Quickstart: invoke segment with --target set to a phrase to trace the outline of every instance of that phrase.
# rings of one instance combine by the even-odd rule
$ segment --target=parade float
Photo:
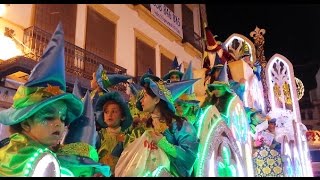
[[[200,144],[198,158],[195,164],[195,176],[202,177],[220,177],[227,176],[236,177],[241,176],[252,177],[256,176],[253,158],[253,148],[252,143],[259,124],[252,125],[250,121],[250,117],[246,116],[245,108],[252,108],[258,110],[262,113],[277,119],[276,128],[276,140],[281,143],[281,151],[280,153],[283,172],[283,176],[290,177],[313,176],[306,134],[307,129],[301,122],[299,105],[298,101],[301,97],[301,82],[297,81],[294,75],[293,66],[287,58],[277,53],[268,60],[265,59],[263,46],[265,30],[257,28],[249,34],[254,40],[254,44],[245,36],[238,34],[232,34],[223,44],[224,48],[228,50],[235,60],[228,61],[229,69],[234,81],[238,81],[242,78],[246,79],[243,101],[237,96],[228,102],[228,107],[227,118],[222,118],[216,107],[212,105],[204,109],[199,121],[198,137],[200,138]],[[208,82],[201,80],[195,84],[196,94],[199,99],[203,101],[204,92]],[[222,55],[207,51],[205,53],[209,60],[212,65],[217,57]],[[241,57],[241,50],[245,44],[250,53],[246,62]],[[262,68],[260,76],[256,76],[253,68],[255,63],[259,63]],[[205,78],[204,69],[194,71],[195,78]],[[271,160],[261,162],[266,168],[262,170],[270,171],[268,164]]]
[[[287,58],[277,53],[267,61],[264,55],[264,36],[265,30],[257,28],[249,35],[254,38],[254,43],[244,36],[239,34],[233,34],[223,43],[224,49],[228,51],[233,58],[228,64],[231,76],[233,81],[238,82],[245,78],[243,97],[235,96],[226,103],[227,111],[223,116],[214,104],[203,108],[198,120],[197,135],[200,140],[198,155],[195,163],[193,175],[197,177],[254,177],[257,170],[254,165],[254,159],[253,140],[256,135],[256,131],[266,122],[261,122],[254,124],[247,115],[247,108],[252,108],[277,120],[276,127],[276,140],[281,143],[281,149],[279,156],[281,157],[282,171],[283,176],[291,177],[308,176],[313,176],[308,145],[312,138],[319,140],[319,132],[306,136],[307,131],[304,125],[301,123],[300,112],[298,101],[301,97],[301,93],[297,89],[301,83],[295,78],[292,64]],[[49,155],[40,152],[35,154],[34,162],[30,162],[30,176],[61,176],[65,176],[63,168],[58,169],[58,163]],[[204,67],[203,69],[194,70],[194,78],[202,78],[194,85],[195,93],[201,103],[205,100],[205,93],[209,82],[206,78]],[[217,56],[222,56],[217,52],[206,51],[203,56],[208,57],[211,64],[214,64]],[[257,62],[262,66],[261,74],[257,75],[254,69]],[[243,51],[246,47],[249,54],[248,59],[243,60]],[[268,171],[268,165],[272,160],[269,159],[260,163],[265,164],[266,171]],[[53,164],[52,168],[43,168],[49,164]],[[319,145],[315,145],[312,151],[316,151]],[[4,132],[0,132],[0,136],[4,136]],[[38,154],[42,154],[40,158]]]

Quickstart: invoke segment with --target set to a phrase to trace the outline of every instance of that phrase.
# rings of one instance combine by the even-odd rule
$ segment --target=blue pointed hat
[[[166,102],[170,110],[175,113],[177,111],[176,110],[174,106],[174,101],[176,100],[189,88],[199,79],[184,80],[182,81],[170,83],[165,83],[164,81],[160,81],[156,82],[149,78],[144,79],[148,85],[155,95]],[[144,110],[140,108],[142,108],[140,99],[139,99],[136,104],[138,104],[136,106],[140,111]]]
[[[61,148],[57,151],[58,158],[63,167],[63,165],[78,167],[90,167],[94,168],[105,176],[110,176],[110,168],[109,166],[98,163],[99,159],[99,156],[96,148],[96,144],[98,135],[96,128],[94,117],[94,114],[89,91],[87,91],[84,98],[84,111],[82,115],[75,121],[69,125],[68,132],[66,136],[65,140]]]
[[[198,101],[196,97],[194,91],[194,89],[193,84],[189,89],[185,90],[187,91],[178,98],[176,102],[178,102],[190,104],[196,105],[201,101]],[[192,61],[190,61],[189,65],[181,80],[189,80],[193,79],[192,65]]]
[[[142,88],[145,84],[145,83],[144,79],[146,78],[150,78],[154,80],[155,81],[157,81],[161,79],[155,75],[154,74],[150,68],[148,68],[147,72],[141,76],[140,81],[140,86],[142,86]]]
[[[143,88],[143,87],[133,82],[131,83],[129,83],[129,87],[131,91],[134,96],[137,96],[139,93]]]
[[[168,73],[164,75],[162,79],[165,80],[167,80],[171,78],[169,77],[173,74],[178,74],[180,78],[181,79],[183,75],[183,73],[181,71],[181,67],[182,63],[179,65],[177,58],[178,57],[175,57],[172,63],[172,67],[170,68],[172,68]]]
[[[75,121],[69,125],[68,132],[65,139],[65,144],[80,142],[83,142],[88,144],[94,147],[97,139],[97,134],[95,122],[94,118],[94,114],[89,91],[87,91],[84,98],[84,110],[82,115]]]
[[[96,72],[96,80],[101,89],[102,89],[106,92],[109,92],[108,88],[109,88],[122,82],[127,82],[127,80],[132,78],[133,77],[121,74],[109,74],[104,70],[102,65],[100,63],[99,65]]]
[[[95,109],[97,116],[96,115],[97,119],[96,120],[99,125],[103,128],[107,128],[108,127],[107,125],[104,121],[103,112],[103,107],[106,102],[110,100],[112,100],[116,102],[120,107],[122,111],[125,118],[124,119],[121,123],[120,126],[121,126],[121,130],[124,131],[130,127],[133,121],[128,104],[124,99],[119,92],[115,91],[113,91],[111,92],[105,93],[104,95],[100,96],[97,102]]]
[[[222,62],[221,58],[217,55],[216,55],[213,67],[211,69],[209,74],[211,75],[218,69],[222,69],[224,65],[220,62]]]
[[[210,92],[211,91],[215,89],[213,88],[219,86],[224,86],[228,92],[232,93],[233,92],[230,87],[229,81],[228,80],[227,67],[227,63],[225,63],[222,70],[221,69],[219,76],[218,74],[218,78],[211,84],[208,84],[208,88]]]
[[[68,124],[80,116],[83,110],[83,103],[76,96],[70,93],[66,93],[65,65],[64,50],[64,34],[61,23],[59,23],[51,39],[39,61],[32,70],[28,80],[25,84],[20,86],[17,90],[13,98],[13,104],[11,108],[1,111],[0,112],[0,123],[7,125],[13,125],[22,122],[47,105],[59,100],[63,100],[66,104],[68,109],[65,123]]]
[[[83,98],[81,90],[81,85],[80,87],[79,82],[77,78],[76,81],[75,81],[72,94],[73,94],[80,99],[82,99]]]

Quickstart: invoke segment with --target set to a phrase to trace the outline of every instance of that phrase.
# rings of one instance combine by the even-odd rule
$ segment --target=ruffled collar
[[[108,133],[115,134],[119,134],[121,131],[121,127],[116,128],[116,129],[108,127],[107,129],[106,127],[106,132]]]

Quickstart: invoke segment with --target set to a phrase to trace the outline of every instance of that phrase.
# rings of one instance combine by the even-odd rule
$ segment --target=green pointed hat
[[[19,123],[25,120],[42,108],[58,100],[63,100],[66,104],[68,109],[65,123],[68,124],[70,123],[82,114],[83,108],[83,104],[79,98],[70,93],[66,93],[65,63],[64,50],[64,34],[61,23],[59,23],[51,39],[39,61],[32,70],[27,82],[19,87],[13,98],[13,104],[11,108],[1,111],[0,112],[0,123],[7,125],[11,125]]]
[[[213,91],[214,89],[214,87],[222,86],[225,87],[228,92],[232,93],[233,91],[231,89],[228,78],[227,69],[227,63],[225,63],[222,70],[221,70],[219,75],[217,79],[218,80],[215,80],[212,84],[208,84],[208,89],[209,91]]]

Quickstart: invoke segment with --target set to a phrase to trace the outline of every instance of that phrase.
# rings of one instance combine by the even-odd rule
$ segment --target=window
[[[34,25],[39,28],[47,32],[52,34],[54,31],[59,21],[61,21],[64,28],[63,27],[64,31],[65,40],[73,44],[74,44],[75,40],[76,21],[77,11],[77,4],[36,4],[35,7]]]
[[[171,70],[172,62],[172,60],[164,55],[162,53],[161,56],[161,78]]]
[[[183,38],[188,42],[193,42],[194,40],[194,25],[193,16],[193,12],[187,5],[183,4],[182,5],[182,15],[183,33]]]
[[[155,50],[154,48],[143,41],[137,38],[136,39],[136,68],[135,73],[136,71],[136,77],[139,79],[148,69],[149,67],[153,72],[155,74],[156,74],[155,57]]]
[[[99,13],[90,7],[88,7],[87,16],[86,34],[86,38],[85,49],[111,62],[115,62],[114,55],[115,57],[115,42],[116,24],[111,21],[107,19]]]

